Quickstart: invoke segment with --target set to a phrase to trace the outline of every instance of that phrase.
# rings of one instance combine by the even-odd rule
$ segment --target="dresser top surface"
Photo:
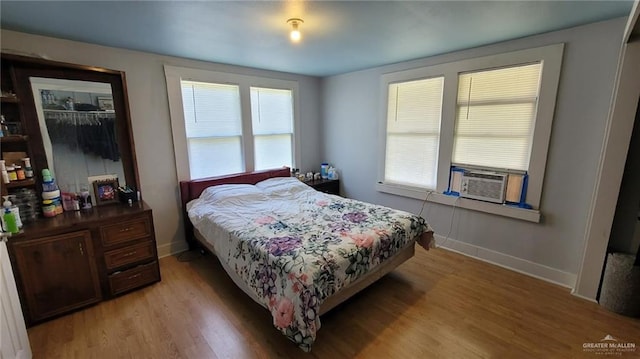
[[[36,220],[25,224],[21,232],[10,237],[8,241],[32,238],[35,236],[47,235],[50,233],[71,229],[82,229],[101,225],[117,223],[116,221],[121,219],[125,220],[152,210],[145,202],[141,201],[130,205],[118,203],[100,206],[95,206],[89,210],[67,211],[59,215],[50,218],[40,217]]]

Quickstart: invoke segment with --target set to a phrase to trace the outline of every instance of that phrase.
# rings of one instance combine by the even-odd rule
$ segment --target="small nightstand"
[[[339,184],[339,180],[335,179],[336,180],[320,179],[322,180],[317,180],[305,181],[306,184],[321,192],[336,195],[340,195]]]

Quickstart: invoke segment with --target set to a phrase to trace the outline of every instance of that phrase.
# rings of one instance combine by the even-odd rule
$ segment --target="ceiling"
[[[0,28],[23,32],[173,56],[316,76],[326,76],[434,55],[628,15],[633,5],[632,1],[362,1],[80,1],[17,1],[1,0],[0,5]],[[305,21],[300,27],[303,38],[299,44],[289,42],[287,18],[300,17]]]

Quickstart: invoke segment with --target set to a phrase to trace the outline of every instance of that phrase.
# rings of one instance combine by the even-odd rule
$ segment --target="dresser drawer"
[[[154,260],[154,262],[136,267],[129,270],[116,273],[109,276],[109,280],[111,295],[115,295],[126,291],[152,283],[160,280],[160,276],[158,262]]]
[[[128,264],[133,263],[147,259],[155,258],[154,245],[153,241],[149,241],[138,244],[129,246],[115,250],[109,251],[104,253],[104,256],[107,269],[113,269]]]
[[[101,238],[103,246],[111,246],[143,238],[151,235],[152,231],[150,220],[148,216],[138,218],[100,227]]]

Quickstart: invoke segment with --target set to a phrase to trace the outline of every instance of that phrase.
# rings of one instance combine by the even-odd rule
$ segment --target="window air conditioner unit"
[[[504,203],[505,199],[505,191],[508,175],[500,173],[480,171],[470,171],[464,171],[461,180],[460,196],[468,198],[498,203]]]

